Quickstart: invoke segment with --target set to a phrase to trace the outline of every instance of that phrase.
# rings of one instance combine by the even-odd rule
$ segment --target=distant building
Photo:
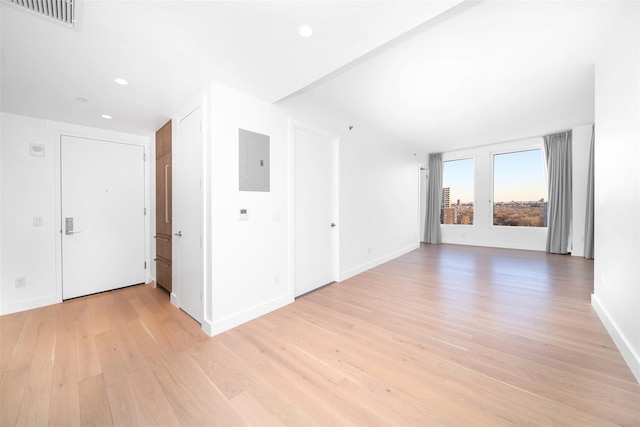
[[[441,211],[440,220],[440,224],[450,224],[454,222],[448,222],[450,220],[448,212],[446,212],[450,210],[450,189],[449,187],[443,188],[442,193]]]
[[[451,207],[450,204],[450,189],[448,186],[447,188],[443,188],[442,201],[442,207],[443,209],[447,209]]]
[[[442,210],[442,216],[441,223],[444,224],[456,224],[457,222],[457,216],[455,208],[446,208]]]

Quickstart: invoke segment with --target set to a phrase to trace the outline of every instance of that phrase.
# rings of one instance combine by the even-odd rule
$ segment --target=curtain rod
[[[483,147],[520,141],[528,139],[538,138],[542,138],[546,136],[564,133],[573,129],[568,129],[568,130],[552,132],[553,133],[546,133],[542,135],[538,135],[516,138],[518,139],[505,140],[497,142],[493,142],[479,145],[469,146],[452,150],[446,151],[440,151],[440,153],[448,153],[466,150]],[[585,126],[589,125],[593,126],[595,124],[591,124],[574,126],[577,127]]]
[[[568,129],[570,130],[566,130],[552,133],[540,136],[542,137],[546,136],[550,136],[562,134],[569,132],[572,132],[572,129]]]

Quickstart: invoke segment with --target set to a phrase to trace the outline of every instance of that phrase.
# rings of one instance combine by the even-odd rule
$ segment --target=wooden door
[[[156,133],[156,251],[156,283],[168,291],[172,292],[172,150],[172,125],[170,120],[160,129]]]

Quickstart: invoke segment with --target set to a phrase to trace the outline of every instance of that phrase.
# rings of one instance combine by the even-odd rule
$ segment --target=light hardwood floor
[[[575,426],[640,425],[640,388],[591,307],[593,263],[580,258],[532,252],[445,245],[424,247],[355,277],[308,294],[287,307],[210,339],[191,318],[171,305],[167,294],[147,284],[74,300],[44,308],[0,317],[1,336],[0,377],[1,425],[232,425],[278,426],[289,425],[347,426],[504,425],[560,425]]]

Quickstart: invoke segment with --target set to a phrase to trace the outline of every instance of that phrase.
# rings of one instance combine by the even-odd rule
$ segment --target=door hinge
[[[144,215],[147,215],[147,209],[145,206],[144,211]]]
[[[143,153],[143,162],[146,161],[146,153]]]
[[[147,267],[147,263],[145,260],[144,264],[144,268],[146,271]]]

